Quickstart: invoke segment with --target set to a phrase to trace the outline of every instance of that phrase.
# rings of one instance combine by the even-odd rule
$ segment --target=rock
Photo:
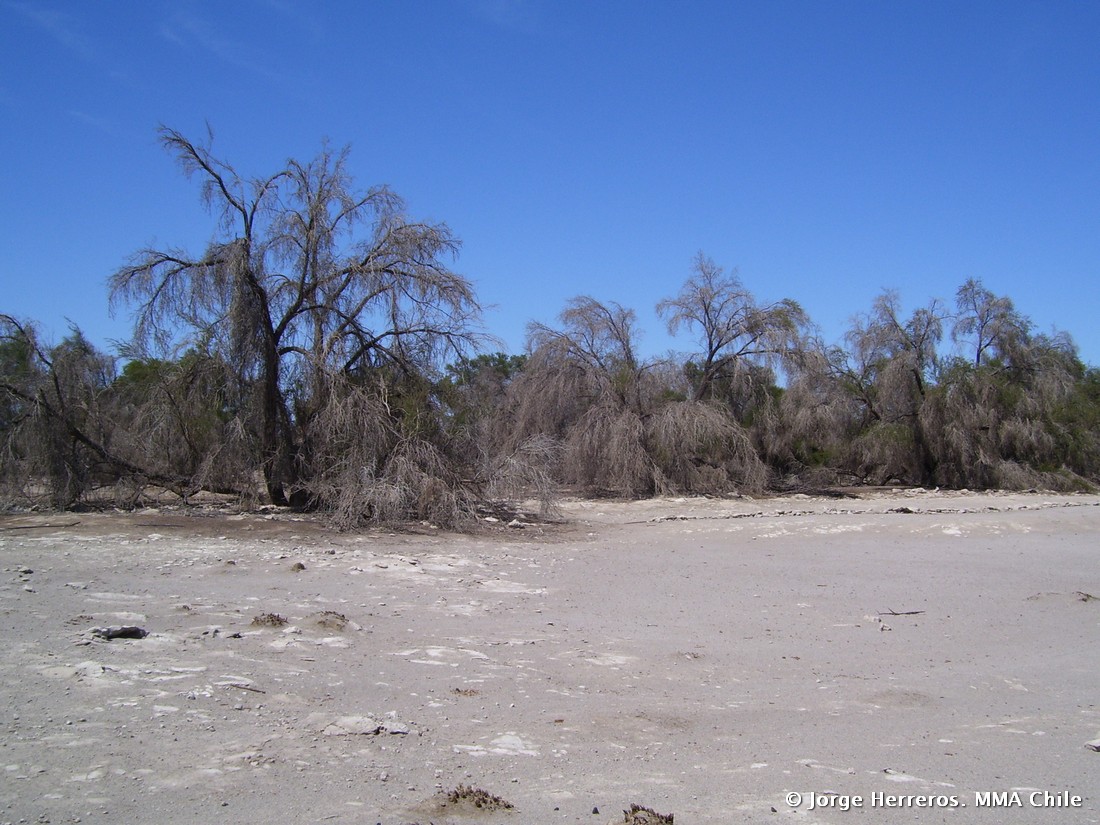
[[[141,639],[146,637],[149,633],[145,629],[137,626],[110,626],[93,628],[89,631],[92,635],[106,640],[119,639]]]
[[[1100,752],[1100,739],[1096,739],[1085,743],[1085,747],[1093,751]]]
[[[81,678],[93,678],[102,675],[106,669],[101,663],[90,660],[79,663],[74,669],[74,676]]]
[[[383,721],[368,715],[350,715],[333,718],[322,714],[312,714],[306,720],[307,724],[325,736],[374,736],[384,733],[395,735],[408,735],[411,729],[409,724],[394,720]]]
[[[329,610],[311,614],[303,620],[317,627],[325,630],[337,632],[342,632],[346,630],[362,630],[361,626],[354,622],[348,620],[346,616],[338,612]]]
[[[343,716],[335,719],[321,731],[323,735],[330,736],[359,735],[376,735],[383,731],[383,725],[377,720],[369,716]]]

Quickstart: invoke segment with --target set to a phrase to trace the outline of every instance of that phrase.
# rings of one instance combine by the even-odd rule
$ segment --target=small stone
[[[108,627],[100,627],[92,628],[89,632],[93,635],[106,640],[119,639],[141,639],[146,637],[149,633],[145,629],[137,626],[112,626]]]

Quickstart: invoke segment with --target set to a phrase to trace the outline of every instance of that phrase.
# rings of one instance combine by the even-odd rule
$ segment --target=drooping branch
[[[657,306],[658,315],[665,317],[670,334],[675,335],[684,327],[697,333],[701,349],[693,391],[693,399],[699,400],[712,394],[716,383],[722,379],[732,379],[742,361],[769,364],[788,361],[798,352],[808,321],[798,302],[788,299],[760,306],[735,274],[727,275],[709,258],[699,253],[693,265],[693,274],[686,282],[677,296],[662,300]]]

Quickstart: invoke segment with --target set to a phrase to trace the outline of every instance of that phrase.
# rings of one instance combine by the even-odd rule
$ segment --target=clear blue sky
[[[216,152],[250,175],[274,172],[287,157],[311,158],[325,139],[352,146],[351,167],[361,187],[386,182],[407,199],[413,217],[446,221],[464,243],[456,268],[476,282],[490,332],[520,352],[528,320],[552,322],[569,296],[588,294],[636,308],[650,355],[691,345],[670,339],[653,313],[655,302],[678,291],[698,250],[738,272],[760,299],[795,298],[833,342],[883,288],[897,288],[907,309],[953,293],[969,276],[1012,298],[1043,332],[1055,327],[1072,333],[1087,363],[1100,362],[1100,2],[782,2],[612,2],[608,0],[455,0],[372,2],[117,0],[106,3],[0,0],[0,311],[37,319],[57,338],[71,319],[100,344],[127,336],[128,320],[108,316],[105,280],[132,252],[151,243],[202,249],[214,229],[197,193],[155,139],[162,122],[198,139],[212,124]]]

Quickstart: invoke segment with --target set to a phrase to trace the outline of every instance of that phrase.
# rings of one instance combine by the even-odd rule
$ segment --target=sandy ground
[[[569,503],[567,526],[494,529],[491,534],[341,535],[284,515],[189,515],[167,510],[123,514],[29,515],[0,518],[0,702],[0,822],[221,823],[621,823],[631,802],[674,815],[676,823],[1100,822],[1100,755],[1085,744],[1100,737],[1100,599],[1100,531],[1100,496],[1041,494],[988,495],[909,491],[839,500],[810,498]],[[446,793],[466,784],[515,807],[446,801]],[[143,639],[100,639],[91,628],[127,625],[147,629]],[[267,613],[286,618],[284,626],[253,623]]]

